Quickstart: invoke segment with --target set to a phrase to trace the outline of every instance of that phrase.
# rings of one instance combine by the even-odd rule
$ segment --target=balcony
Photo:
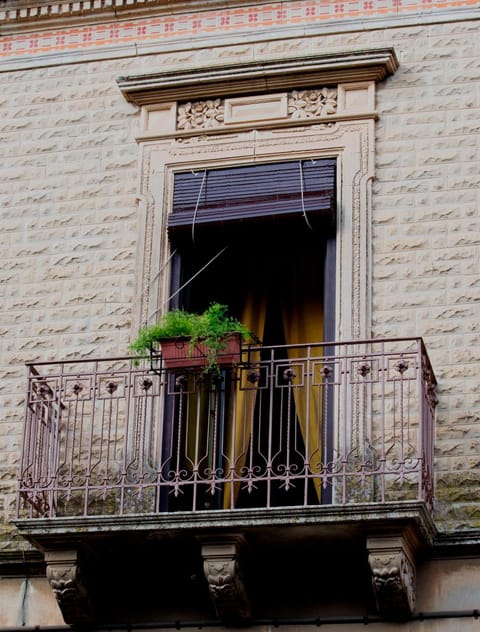
[[[87,541],[90,548],[107,536],[118,543],[140,531],[150,538],[191,536],[198,544],[217,614],[227,621],[247,620],[251,614],[247,590],[235,575],[236,604],[224,603],[212,586],[208,568],[222,560],[237,562],[249,541],[287,543],[300,535],[308,541],[329,542],[361,536],[366,541],[374,584],[379,610],[389,611],[391,600],[382,597],[382,590],[389,590],[382,582],[388,557],[399,554],[413,573],[415,552],[433,538],[433,441],[436,379],[421,339],[399,339],[268,347],[245,346],[237,363],[212,376],[192,367],[165,370],[161,357],[138,365],[129,357],[29,365],[25,426],[19,481],[17,524],[26,537],[46,551],[48,569],[78,568],[78,551]],[[413,611],[411,589],[404,585],[393,609],[394,617]],[[61,607],[73,623],[88,610],[80,597],[81,605]]]

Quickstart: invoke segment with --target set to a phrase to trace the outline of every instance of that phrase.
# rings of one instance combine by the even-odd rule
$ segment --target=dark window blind
[[[193,225],[207,225],[212,223],[264,218],[270,216],[316,215],[323,214],[333,218],[335,211],[335,185],[336,163],[335,159],[317,159],[252,165],[193,172],[176,173],[174,177],[174,190],[172,211],[169,216],[168,226],[170,231]]]

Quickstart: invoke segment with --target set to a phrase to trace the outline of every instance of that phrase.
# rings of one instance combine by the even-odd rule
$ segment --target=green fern
[[[129,348],[137,357],[147,357],[153,345],[169,338],[188,338],[191,351],[198,342],[204,345],[207,350],[207,362],[205,370],[210,372],[218,369],[217,355],[225,348],[227,334],[237,333],[247,340],[251,340],[252,336],[250,330],[238,320],[228,315],[228,306],[213,302],[202,314],[197,314],[178,309],[170,311],[163,315],[157,323],[152,325],[141,328],[136,339]]]

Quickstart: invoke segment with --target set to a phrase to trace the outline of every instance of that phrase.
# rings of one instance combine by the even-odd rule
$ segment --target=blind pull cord
[[[308,219],[305,207],[304,194],[303,171],[302,163],[303,162],[299,161],[300,179],[300,186],[301,198],[302,212],[306,223],[310,230],[314,230],[313,229]]]
[[[155,311],[157,312],[166,304],[170,302],[170,300],[176,296],[186,287],[198,276],[208,267],[220,256],[227,250],[228,246],[226,246],[216,253],[202,268],[201,268],[182,285],[161,304],[159,309]]]
[[[150,282],[149,287],[151,287],[158,279],[170,263],[177,251],[176,248],[170,255],[165,263],[161,268],[155,275]],[[161,308],[161,305],[152,313],[148,316],[146,325],[157,315]],[[140,297],[142,298],[145,292],[145,290]]]
[[[202,194],[206,179],[207,172],[206,168],[203,173],[203,176],[195,208],[192,220],[192,243],[195,239],[195,224]],[[192,171],[195,176],[198,174]]]
[[[155,275],[150,282],[150,286],[154,284],[153,283],[157,281],[157,280],[166,268],[170,263],[177,251],[175,248],[169,256],[167,260],[157,273]]]

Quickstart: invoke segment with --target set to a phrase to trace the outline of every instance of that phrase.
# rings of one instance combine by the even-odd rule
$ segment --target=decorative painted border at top
[[[168,13],[163,0],[80,0],[67,2],[55,2],[38,6],[31,4],[0,8],[0,59],[29,57],[127,45],[139,46],[194,37],[226,36],[275,28],[313,27],[335,21],[374,19],[413,15],[425,17],[449,9],[462,9],[480,7],[478,0],[347,0],[343,1],[319,0],[293,0],[237,6],[229,2],[228,8],[207,9],[208,3],[203,1],[168,3]],[[62,25],[56,30],[44,30],[49,23]],[[149,9],[149,17],[141,17]],[[14,32],[23,28],[24,32]]]

